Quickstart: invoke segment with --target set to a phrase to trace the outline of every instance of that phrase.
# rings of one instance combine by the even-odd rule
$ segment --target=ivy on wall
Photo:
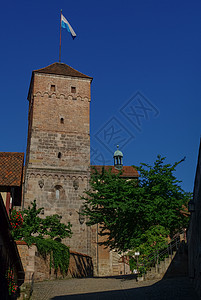
[[[36,244],[38,252],[45,258],[49,253],[50,257],[50,271],[53,266],[56,272],[60,270],[63,275],[67,273],[69,264],[70,254],[69,248],[60,241],[65,238],[70,238],[72,234],[71,228],[72,226],[69,221],[68,224],[61,223],[61,216],[55,214],[51,216],[46,216],[45,218],[41,218],[40,215],[44,208],[37,208],[36,200],[34,200],[28,208],[24,210],[19,212],[14,209],[11,213],[10,220],[12,228],[12,234],[15,240],[22,240],[26,242],[28,246],[32,245],[34,243]]]

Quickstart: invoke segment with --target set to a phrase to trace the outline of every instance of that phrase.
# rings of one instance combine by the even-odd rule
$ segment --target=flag
[[[61,27],[67,29],[68,31],[69,32],[70,32],[73,39],[76,37],[76,34],[70,24],[63,15],[62,13],[61,15]]]

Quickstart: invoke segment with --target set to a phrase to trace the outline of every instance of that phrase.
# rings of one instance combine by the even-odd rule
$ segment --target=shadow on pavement
[[[162,280],[157,280],[140,282],[136,282],[136,275],[126,275],[102,277],[94,277],[90,279],[82,278],[75,280],[73,285],[68,289],[68,283],[60,287],[58,285],[58,296],[53,297],[53,293],[51,300],[124,300],[132,299],[137,300],[196,300],[200,299],[196,293],[187,275],[187,253],[184,248],[180,248],[178,252],[173,259]]]
[[[196,300],[200,299],[195,292],[188,278],[182,277],[183,278],[169,279],[164,279],[150,286],[143,287],[139,287],[128,289],[122,289],[110,291],[99,292],[75,294],[71,295],[57,296],[50,299],[54,300],[102,300],[100,299],[109,300],[118,300],[122,299],[123,300],[127,299],[144,300]]]
[[[180,245],[179,249],[178,249],[176,254],[170,264],[163,278],[165,279],[169,278],[184,277],[188,277],[188,251],[187,246],[183,241]]]
[[[92,278],[103,279],[120,279],[121,281],[132,280],[136,279],[137,281],[137,274],[130,274],[128,275],[121,275],[111,276],[95,277],[95,276]]]

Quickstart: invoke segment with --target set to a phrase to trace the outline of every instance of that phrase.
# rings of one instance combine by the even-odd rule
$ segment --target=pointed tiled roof
[[[76,77],[87,78],[92,80],[92,77],[90,77],[78,71],[67,65],[63,63],[60,63],[56,62],[46,67],[36,70],[33,71],[33,73],[40,73],[51,74],[67,76]]]
[[[24,153],[6,152],[0,152],[0,186],[20,186],[22,183],[22,176],[24,160]]]
[[[131,166],[123,166],[122,170],[120,171],[122,171],[122,175],[120,175],[120,177],[133,178],[138,178],[139,176],[139,174],[135,168]],[[111,169],[111,171],[113,174],[117,174],[119,173],[119,169],[118,171],[114,166],[109,166],[93,165],[95,166],[91,166],[91,168],[93,173],[93,168],[94,168],[100,173],[101,173],[103,166],[105,170],[108,171]]]

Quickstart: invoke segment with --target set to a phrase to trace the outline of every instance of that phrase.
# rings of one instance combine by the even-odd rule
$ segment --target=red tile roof
[[[123,166],[122,171],[124,173],[120,176],[123,177],[131,178],[135,178],[139,177],[139,174],[135,168],[131,166]],[[115,174],[118,174],[119,173],[119,169],[118,171],[114,166],[100,166],[96,165],[97,166],[92,166],[91,167],[93,171],[93,167],[100,173],[101,172],[103,167],[104,167],[105,170],[108,171],[111,169],[111,172]]]
[[[20,186],[22,183],[22,176],[24,160],[24,153],[6,152],[0,152],[0,186]]]
[[[67,65],[63,63],[60,63],[56,62],[46,67],[36,70],[33,71],[33,73],[40,73],[53,74],[66,76],[77,77],[92,79],[94,79],[93,78],[86,75],[78,71]]]

